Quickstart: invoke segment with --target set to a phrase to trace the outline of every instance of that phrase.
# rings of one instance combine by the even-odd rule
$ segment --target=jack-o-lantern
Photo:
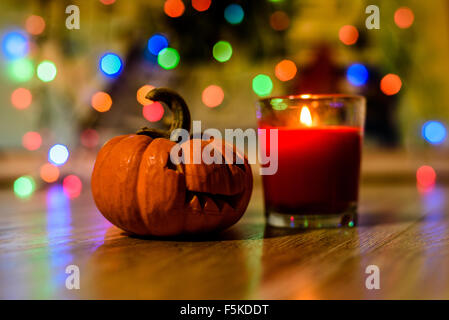
[[[236,223],[246,210],[252,191],[252,171],[245,156],[223,141],[222,149],[214,148],[215,156],[224,156],[230,150],[234,160],[208,164],[202,162],[198,164],[185,161],[175,165],[170,158],[170,152],[176,142],[169,140],[170,131],[181,127],[190,132],[190,113],[184,100],[176,93],[168,89],[158,88],[149,92],[146,97],[150,100],[164,102],[173,113],[173,121],[168,132],[145,128],[136,133],[114,137],[103,146],[97,157],[92,176],[92,191],[95,202],[100,212],[113,224],[124,230],[137,235],[171,236],[202,233],[222,230]],[[191,148],[194,138],[181,144],[182,149]],[[214,140],[200,140],[201,150]],[[235,164],[238,157],[242,164]],[[190,152],[191,158],[194,152]]]

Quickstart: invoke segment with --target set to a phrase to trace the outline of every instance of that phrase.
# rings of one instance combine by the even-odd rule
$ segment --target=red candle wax
[[[360,128],[344,126],[327,126],[292,129],[278,128],[278,171],[273,175],[264,175],[263,180],[266,206],[268,210],[281,213],[302,214],[308,215],[313,214],[339,214],[357,204],[362,141],[362,132]],[[266,147],[270,151],[269,139],[267,136]]]

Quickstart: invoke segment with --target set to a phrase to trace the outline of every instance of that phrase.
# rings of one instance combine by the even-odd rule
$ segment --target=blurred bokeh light
[[[144,118],[151,122],[156,122],[161,120],[164,114],[164,109],[162,105],[158,102],[154,102],[154,103],[147,105],[143,107],[142,111]]]
[[[27,89],[23,88],[18,88],[13,91],[11,95],[11,101],[12,105],[18,109],[25,109],[29,107],[32,101],[32,96],[31,92]]]
[[[6,58],[11,60],[25,57],[28,53],[29,49],[29,41],[27,36],[25,32],[19,31],[10,31],[3,35],[2,40],[2,49],[3,53]]]
[[[447,134],[447,130],[446,128],[441,122],[437,121],[428,121],[423,125],[422,130],[422,134],[423,136],[429,143],[434,144],[441,144],[446,138]]]
[[[25,149],[32,151],[36,150],[40,148],[42,143],[42,139],[41,135],[37,132],[30,131],[32,132],[29,132],[25,133],[22,139],[22,143]]]
[[[109,111],[112,105],[112,99],[108,93],[103,92],[99,91],[101,92],[97,92],[92,96],[91,101],[91,105],[96,111],[100,112],[104,112]]]
[[[77,198],[81,193],[82,189],[82,183],[79,177],[75,175],[67,175],[63,180],[63,190],[66,195],[71,199]]]
[[[222,103],[224,98],[224,94],[223,89],[219,86],[215,85],[211,85],[204,89],[204,90],[202,94],[202,100],[205,105],[212,108],[218,106]]]
[[[412,10],[410,8],[406,7],[401,7],[395,11],[394,18],[394,20],[397,26],[404,29],[409,27],[413,24],[414,20],[414,14]]]
[[[238,24],[242,22],[244,17],[244,12],[242,7],[238,4],[230,4],[225,8],[224,12],[224,16],[227,22],[231,24]]]
[[[36,15],[32,15],[28,17],[26,21],[25,26],[27,32],[33,35],[38,35],[44,32],[46,24],[45,25],[45,20],[40,16]]]
[[[347,70],[347,78],[350,83],[355,86],[361,86],[367,83],[369,77],[369,73],[367,68],[363,65],[358,63],[351,65]]]
[[[48,155],[48,161],[57,166],[60,166],[66,163],[69,157],[69,153],[68,148],[64,145],[60,144],[56,144],[50,148]]]
[[[57,181],[59,177],[60,173],[59,168],[49,163],[46,163],[40,167],[40,176],[42,180],[48,183],[52,183]]]
[[[14,191],[17,197],[22,198],[26,198],[30,196],[35,190],[36,185],[34,179],[30,176],[23,176],[14,181]]]
[[[117,54],[113,53],[107,53],[101,57],[100,62],[100,68],[105,75],[110,76],[115,76],[119,75],[122,69],[122,61],[120,57]]]
[[[80,0],[80,29],[69,29],[64,26],[66,2],[27,0],[22,1],[4,0],[2,4],[0,32],[1,50],[0,94],[4,107],[0,111],[0,161],[19,159],[5,165],[5,177],[0,176],[11,193],[12,182],[23,176],[32,177],[37,182],[33,190],[58,182],[71,174],[88,183],[94,158],[101,146],[113,136],[134,132],[145,126],[162,130],[169,127],[173,115],[166,105],[144,98],[150,90],[157,87],[171,88],[182,94],[189,106],[193,120],[202,120],[206,128],[256,128],[255,102],[260,98],[273,96],[339,93],[365,96],[367,103],[363,153],[369,158],[371,152],[401,153],[411,159],[409,175],[413,176],[423,164],[432,167],[443,184],[447,173],[437,165],[448,157],[449,147],[447,136],[449,113],[445,101],[449,101],[449,42],[443,40],[449,32],[448,7],[444,1],[398,3],[384,0],[381,6],[380,29],[370,30],[366,28],[366,4],[354,0],[331,2],[324,0],[249,0],[245,1],[177,0],[134,1],[114,0]],[[284,110],[286,106],[281,99],[272,103],[274,110]]]
[[[339,33],[339,37],[340,41],[346,45],[352,45],[356,43],[358,39],[359,35],[357,28],[351,25],[345,25],[340,28]]]
[[[399,76],[394,74],[388,74],[382,78],[380,85],[380,87],[383,93],[387,95],[392,95],[397,94],[400,90],[402,86],[402,82]]]

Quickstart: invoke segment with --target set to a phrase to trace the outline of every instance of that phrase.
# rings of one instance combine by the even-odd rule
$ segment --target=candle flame
[[[307,106],[303,106],[300,113],[300,122],[306,126],[310,127],[311,125],[312,127],[312,117],[309,109]]]

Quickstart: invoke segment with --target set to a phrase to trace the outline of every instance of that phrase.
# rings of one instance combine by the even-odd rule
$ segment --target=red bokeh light
[[[396,24],[398,27],[403,29],[408,28],[413,24],[414,20],[414,14],[412,10],[410,8],[406,7],[402,7],[398,9],[397,9],[394,15],[394,20]]]
[[[154,103],[144,106],[142,110],[144,118],[151,122],[156,122],[162,119],[162,118],[164,114],[164,109],[162,105],[158,102],[154,102]]]
[[[81,144],[85,147],[89,148],[93,148],[97,146],[99,142],[99,136],[98,132],[94,129],[85,129],[81,134],[80,141],[81,139]]]
[[[33,35],[38,35],[42,33],[45,29],[46,23],[45,25],[45,20],[40,16],[34,15],[30,15],[27,19],[25,23],[25,28],[27,32]]]
[[[184,13],[185,7],[183,1],[179,0],[166,0],[164,4],[164,11],[168,16],[173,18],[180,17]]]
[[[32,95],[30,91],[30,90],[23,88],[19,88],[15,90],[14,90],[11,95],[11,102],[14,107],[18,109],[24,109],[28,108],[32,101]]]
[[[294,78],[297,72],[297,68],[294,62],[290,60],[283,60],[277,64],[275,68],[275,74],[278,79],[282,81],[286,81],[290,80]]]
[[[283,11],[275,11],[270,17],[270,25],[273,29],[277,31],[281,31],[286,29],[288,28],[290,24],[290,20],[287,14]]]
[[[434,169],[430,166],[426,165],[422,165],[416,172],[417,184],[419,188],[426,189],[432,188],[435,184],[436,180],[436,173]]]
[[[39,149],[42,143],[42,139],[40,134],[37,132],[29,132],[25,133],[22,139],[22,143],[24,147],[28,150],[33,151]]]
[[[356,43],[358,39],[359,35],[357,28],[351,25],[346,25],[342,27],[341,27],[339,31],[339,37],[340,41],[346,45],[352,45]]]
[[[115,3],[116,0],[101,0],[99,1],[105,5],[109,5]]]
[[[200,12],[205,11],[209,8],[211,4],[211,0],[192,0],[192,6],[195,10],[200,11]]]
[[[392,95],[397,94],[400,90],[402,86],[402,82],[399,76],[394,74],[387,74],[387,75],[383,77],[380,83],[380,87],[382,92],[387,95]]]
[[[82,183],[80,179],[80,178],[75,175],[70,175],[66,177],[65,177],[63,181],[63,190],[66,195],[71,199],[76,198],[81,194],[82,188]]]

